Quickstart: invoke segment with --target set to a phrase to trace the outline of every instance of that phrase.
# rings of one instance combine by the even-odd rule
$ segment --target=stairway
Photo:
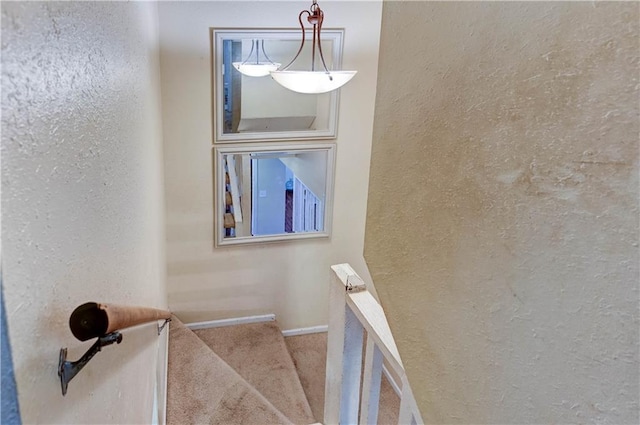
[[[324,403],[324,375],[326,360],[326,333],[311,334],[284,338],[275,322],[257,323],[190,331],[178,318],[173,317],[170,327],[167,393],[167,425],[200,424],[310,424],[322,422]],[[397,423],[399,404],[399,399],[389,384],[383,378],[379,419],[380,424]]]

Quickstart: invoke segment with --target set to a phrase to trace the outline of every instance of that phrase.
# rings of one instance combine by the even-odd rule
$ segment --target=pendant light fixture
[[[316,94],[329,92],[339,88],[351,80],[358,71],[329,71],[326,65],[321,44],[321,31],[324,17],[324,13],[318,5],[316,0],[314,0],[309,10],[302,10],[299,15],[299,21],[302,32],[302,38],[300,47],[297,53],[291,62],[280,70],[270,71],[271,75],[276,82],[288,89],[296,92],[310,94]],[[304,14],[307,14],[307,20],[313,27],[311,71],[289,71],[288,69],[295,61],[302,51],[306,40],[304,24],[302,19]],[[318,71],[315,70],[316,51],[317,49],[324,70]]]
[[[233,62],[233,66],[244,75],[252,77],[260,77],[268,75],[272,71],[277,70],[281,64],[272,61],[267,55],[264,48],[264,40],[252,40],[251,50],[246,59],[242,62]],[[265,61],[261,61],[260,56],[260,51],[262,51]],[[251,59],[255,51],[255,61]]]

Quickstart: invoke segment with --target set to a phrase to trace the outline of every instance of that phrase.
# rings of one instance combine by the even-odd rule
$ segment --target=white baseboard
[[[282,331],[283,336],[287,337],[292,336],[304,335],[309,334],[327,332],[328,330],[328,325],[321,325],[319,326],[293,329]]]
[[[265,315],[261,315],[241,317],[208,321],[188,323],[184,325],[191,330],[214,328],[220,327],[254,323],[271,322],[276,320],[275,314],[269,314]],[[320,325],[311,327],[291,329],[282,331],[284,337],[326,332],[328,331],[328,325]]]
[[[395,393],[401,398],[402,396],[402,392],[400,388],[397,383],[388,370],[384,364],[383,363],[382,369],[384,376],[385,376],[392,387]]]
[[[226,319],[207,321],[190,323],[185,324],[186,327],[192,330],[213,328],[236,325],[245,324],[255,323],[270,322],[275,321],[275,314],[269,314],[265,315],[261,315],[242,317]]]

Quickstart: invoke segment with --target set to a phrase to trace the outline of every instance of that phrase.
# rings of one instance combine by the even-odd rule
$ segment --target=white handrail
[[[387,361],[394,371],[399,376],[404,375],[404,369],[396,344],[381,306],[368,290],[348,294],[347,303],[366,330],[367,334],[371,336]]]
[[[422,419],[408,382],[402,362],[382,307],[366,289],[366,285],[348,264],[332,265],[333,275],[330,290],[330,305],[324,416],[326,424],[367,424],[376,423],[377,419],[383,358],[401,380],[402,386],[399,424],[423,424]],[[365,329],[367,334],[366,349],[363,368],[362,350],[364,343],[363,337]]]

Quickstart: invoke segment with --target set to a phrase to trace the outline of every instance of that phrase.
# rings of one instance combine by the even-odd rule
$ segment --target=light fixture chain
[[[321,37],[321,30],[324,17],[324,13],[318,6],[318,17],[317,32],[318,44],[318,48],[323,66],[327,74],[329,74],[329,71],[326,65],[322,49],[320,35]],[[315,24],[314,26],[314,37],[315,35]]]
[[[300,46],[298,51],[294,57],[286,66],[282,68],[283,71],[288,69],[296,60],[299,56],[302,51],[303,48],[306,40],[304,24],[303,25],[302,16],[305,12],[306,13],[310,15],[309,11],[305,10],[304,10],[300,12],[299,17],[299,23],[301,28],[302,34],[302,38]]]

